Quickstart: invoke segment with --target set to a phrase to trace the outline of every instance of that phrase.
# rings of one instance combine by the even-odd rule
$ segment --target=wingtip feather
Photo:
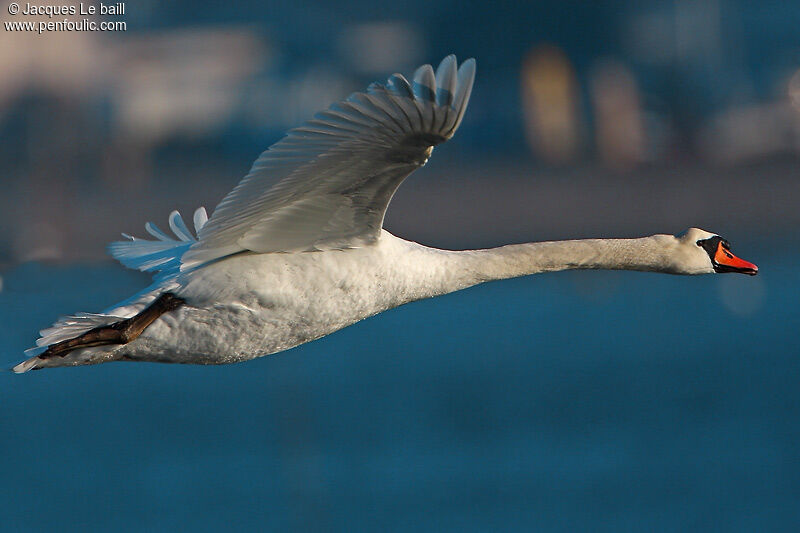
[[[436,84],[435,74],[430,64],[426,64],[419,67],[414,74],[413,79],[413,91],[416,98],[429,102],[435,102]]]
[[[457,112],[457,117],[449,133],[454,132],[460,124],[463,117],[472,92],[476,71],[476,62],[473,58],[469,58],[459,67],[457,75],[457,85],[456,92],[453,103],[453,107]]]
[[[436,96],[436,103],[440,106],[448,106],[452,103],[457,83],[457,65],[456,56],[452,54],[444,58],[437,69],[436,74],[436,81],[437,85]]]
[[[402,74],[396,73],[387,80],[387,90],[398,96],[410,98],[413,98],[413,92],[407,79]]]

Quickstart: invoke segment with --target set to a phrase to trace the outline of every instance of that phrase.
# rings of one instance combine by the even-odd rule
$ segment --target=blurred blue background
[[[137,234],[148,219],[163,224],[170,209],[213,208],[263,149],[315,112],[376,80],[454,54],[478,59],[478,76],[468,112],[458,134],[401,187],[387,215],[386,228],[400,236],[438,247],[478,247],[530,240],[644,235],[699,226],[725,235],[739,255],[760,265],[760,276],[679,277],[617,272],[571,272],[507,281],[405,306],[284,354],[227,367],[118,364],[0,376],[0,531],[92,530],[492,531],[653,530],[789,531],[800,527],[800,342],[797,337],[800,128],[800,4],[784,2],[700,1],[478,3],[418,0],[388,5],[352,0],[344,2],[125,3],[125,31],[24,33],[0,29],[0,332],[3,365],[10,367],[58,315],[103,309],[146,285],[147,277],[112,264],[103,249],[123,231]],[[9,15],[4,3],[0,22],[45,19]]]

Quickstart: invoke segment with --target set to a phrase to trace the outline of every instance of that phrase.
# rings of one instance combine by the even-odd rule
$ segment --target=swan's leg
[[[86,332],[74,338],[49,345],[38,357],[44,359],[55,357],[63,357],[73,350],[112,344],[127,344],[135,339],[153,322],[163,314],[176,309],[185,303],[183,299],[167,292],[162,294],[151,304],[135,316],[106,326],[100,326]]]

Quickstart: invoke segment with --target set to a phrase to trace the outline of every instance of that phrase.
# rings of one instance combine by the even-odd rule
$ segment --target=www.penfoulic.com
[[[31,32],[35,32],[39,34],[54,31],[126,31],[126,23],[123,21],[96,21],[87,19],[73,20],[64,19],[61,21],[4,21],[4,26],[6,31]]]
[[[19,32],[34,32],[40,34],[47,32],[76,31],[80,32],[89,31],[127,31],[126,22],[122,21],[95,20],[85,17],[86,15],[119,16],[125,14],[125,2],[110,4],[88,4],[81,2],[76,5],[41,5],[26,3],[10,2],[7,8],[8,13],[17,20],[5,20],[3,24],[6,31]],[[62,20],[52,20],[56,17],[76,16],[83,16],[79,19],[62,18]],[[38,20],[19,20],[27,16],[35,16]],[[40,17],[46,17],[50,20],[45,20]]]

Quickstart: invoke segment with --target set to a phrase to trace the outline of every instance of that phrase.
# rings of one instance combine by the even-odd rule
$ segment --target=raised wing
[[[358,93],[320,113],[264,152],[254,164],[250,172],[220,203],[207,223],[199,230],[198,241],[181,257],[182,269],[245,250],[262,253],[305,251],[357,247],[378,239],[387,206],[398,186],[415,169],[425,164],[434,146],[451,138],[460,123],[467,105],[474,80],[475,62],[470,58],[457,69],[455,55],[443,59],[435,74],[430,64],[419,67],[410,83],[400,74],[391,75],[386,85],[374,83],[363,93]]]

